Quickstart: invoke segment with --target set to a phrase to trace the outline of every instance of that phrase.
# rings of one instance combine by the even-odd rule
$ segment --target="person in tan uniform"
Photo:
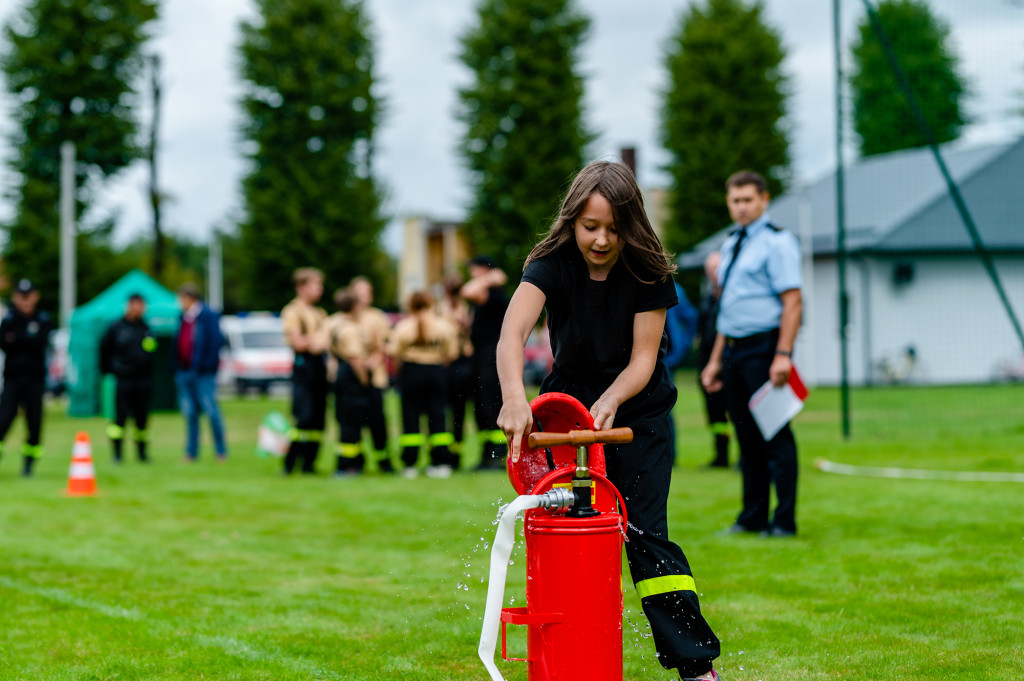
[[[335,376],[333,385],[335,398],[335,414],[339,427],[339,441],[336,449],[337,461],[335,477],[346,477],[362,474],[365,464],[362,443],[362,427],[367,424],[368,390],[371,384],[367,363],[370,352],[359,325],[354,321],[352,314],[356,301],[354,294],[348,289],[339,289],[334,296],[337,312],[326,319],[323,326],[324,344],[336,364]]]
[[[370,384],[367,389],[369,403],[366,410],[366,418],[370,428],[378,465],[378,470],[383,473],[393,473],[394,469],[387,448],[387,429],[384,409],[383,396],[389,382],[389,378],[386,360],[386,345],[391,326],[388,316],[381,310],[373,306],[373,286],[366,277],[356,277],[350,283],[349,288],[356,300],[351,315],[363,333],[369,352],[366,362],[366,367],[370,377]]]
[[[401,395],[403,422],[402,449],[403,475],[410,478],[418,475],[417,463],[421,446],[427,443],[430,447],[430,464],[425,470],[429,477],[447,478],[452,472],[449,446],[454,440],[453,435],[445,430],[445,413],[443,396],[445,380],[443,368],[457,356],[457,332],[452,325],[433,310],[433,302],[427,292],[417,291],[410,296],[409,305],[410,315],[396,324],[388,343],[388,352],[399,364],[398,384]],[[427,414],[429,437],[424,438],[420,425],[420,416]]]
[[[445,397],[450,415],[451,430],[454,441],[450,447],[452,468],[458,470],[461,464],[461,456],[467,403],[473,394],[473,347],[470,337],[472,318],[472,312],[468,303],[460,295],[460,290],[464,282],[460,276],[454,274],[446,277],[443,282],[445,295],[439,302],[437,308],[439,314],[455,327],[458,335],[457,340],[458,356],[445,368]]]
[[[316,305],[323,293],[323,273],[316,268],[299,268],[293,275],[297,296],[282,310],[281,317],[286,342],[295,353],[292,381],[292,411],[295,423],[289,434],[291,442],[284,460],[284,474],[290,475],[298,464],[303,474],[313,474],[325,423],[327,387],[327,372],[324,341],[321,329],[327,313]]]

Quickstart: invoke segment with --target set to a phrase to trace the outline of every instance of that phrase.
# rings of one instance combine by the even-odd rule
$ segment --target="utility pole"
[[[156,278],[160,279],[165,265],[166,247],[161,221],[161,199],[158,182],[157,165],[157,156],[161,101],[161,87],[159,78],[160,64],[160,55],[154,54],[149,57],[150,64],[152,108],[152,115],[150,127],[150,138],[147,153],[150,177],[149,190],[149,197],[152,210],[154,237],[153,271]]]
[[[75,202],[75,175],[76,153],[75,145],[69,141],[64,141],[61,146],[60,200],[60,323],[62,328],[69,328],[72,314],[76,305],[77,290]]]
[[[843,81],[842,60],[840,0],[833,0],[833,14],[835,74],[836,126],[836,213],[837,235],[837,261],[839,300],[838,299],[841,379],[840,384],[842,420],[842,433],[845,439],[850,437],[850,419],[847,328],[848,324],[848,298],[846,286],[846,262],[847,258],[845,242],[845,189],[843,143],[844,113],[842,90]]]

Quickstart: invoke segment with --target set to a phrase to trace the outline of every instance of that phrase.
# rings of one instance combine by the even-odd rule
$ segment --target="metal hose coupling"
[[[538,496],[541,508],[550,509],[563,510],[572,506],[575,500],[575,496],[571,490],[564,488],[554,488]]]

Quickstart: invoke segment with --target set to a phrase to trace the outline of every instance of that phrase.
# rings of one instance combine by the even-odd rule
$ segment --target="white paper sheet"
[[[807,391],[794,366],[790,373],[789,381],[781,387],[774,387],[769,380],[753,394],[748,404],[752,415],[766,441],[770,440],[797,414],[803,409]]]

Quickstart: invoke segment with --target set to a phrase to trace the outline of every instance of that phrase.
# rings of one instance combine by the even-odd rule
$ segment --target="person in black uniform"
[[[599,160],[588,164],[573,181],[550,233],[528,256],[522,280],[510,303],[496,354],[503,401],[498,421],[511,445],[512,462],[519,458],[522,439],[534,423],[522,379],[524,345],[541,312],[546,309],[554,355],[554,368],[541,385],[541,393],[556,391],[572,395],[590,407],[596,431],[624,425],[634,431],[632,444],[604,447],[608,477],[624,497],[630,520],[626,551],[632,578],[651,627],[661,665],[677,669],[683,679],[717,680],[712,661],[720,655],[719,641],[702,615],[692,573],[682,550],[668,538],[667,505],[672,469],[670,419],[677,392],[661,359],[666,351],[665,322],[667,309],[678,303],[671,276],[675,268],[652,229],[643,207],[643,197],[627,165]]]
[[[106,374],[113,374],[116,378],[115,419],[108,427],[107,432],[112,444],[113,461],[120,463],[122,459],[122,444],[127,420],[130,414],[135,421],[135,437],[138,459],[143,462],[148,461],[146,448],[148,440],[146,427],[151,403],[154,356],[157,343],[144,319],[146,303],[143,297],[137,293],[130,296],[124,317],[112,324],[100,341],[100,372]]]
[[[501,392],[496,365],[496,350],[501,331],[502,322],[509,304],[509,298],[503,287],[507,281],[507,276],[489,256],[479,255],[470,260],[468,267],[470,279],[460,290],[460,295],[474,306],[470,335],[470,341],[473,347],[474,408],[478,437],[483,444],[481,458],[477,470],[503,470],[506,445],[504,433],[498,426],[497,419],[501,406]]]
[[[36,460],[42,455],[41,436],[46,369],[46,351],[53,324],[47,313],[38,310],[39,293],[30,280],[22,279],[17,283],[12,297],[13,309],[0,323],[0,348],[5,354],[3,393],[0,397],[0,447],[8,432],[20,407],[24,408],[28,436],[23,448],[23,477],[31,476]]]
[[[290,445],[283,463],[283,474],[290,475],[298,463],[303,474],[313,474],[326,421],[326,402],[328,389],[325,340],[322,333],[322,326],[326,318],[326,312],[316,305],[323,293],[323,273],[315,268],[299,268],[293,275],[297,296],[282,310],[281,317],[285,340],[295,353],[292,380],[292,408],[295,424],[290,433]]]
[[[720,253],[714,250],[705,260],[705,283],[698,316],[697,365],[698,384],[704,399],[707,421],[712,435],[713,459],[706,465],[710,468],[728,468],[730,439],[725,396],[724,391],[708,392],[701,383],[700,375],[710,359],[717,333],[715,328],[720,290],[718,286],[716,272],[720,259]]]

